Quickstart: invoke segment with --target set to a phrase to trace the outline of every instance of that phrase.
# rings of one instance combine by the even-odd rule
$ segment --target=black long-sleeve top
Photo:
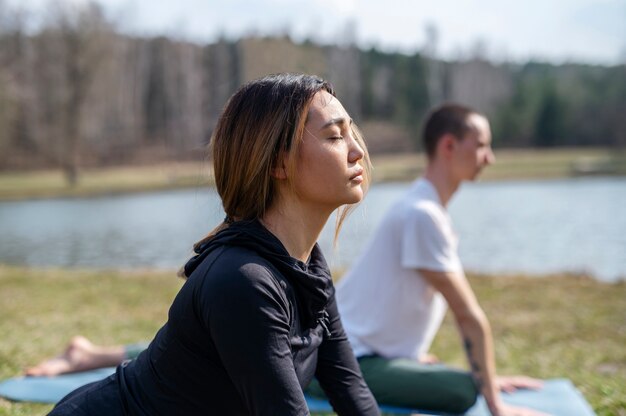
[[[330,273],[319,248],[315,246],[308,264],[290,257],[281,242],[257,221],[233,223],[202,247],[184,269],[189,277],[172,304],[167,322],[160,330],[148,348],[135,361],[119,368],[117,376],[122,402],[130,414],[144,415],[203,414],[230,415],[308,415],[303,390],[316,375],[336,412],[341,415],[379,415],[378,407],[363,379],[339,319]]]

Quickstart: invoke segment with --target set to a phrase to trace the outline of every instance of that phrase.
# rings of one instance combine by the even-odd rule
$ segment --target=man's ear
[[[457,144],[457,140],[455,136],[450,133],[446,133],[440,138],[439,143],[439,149],[442,155],[448,157],[452,154]]]

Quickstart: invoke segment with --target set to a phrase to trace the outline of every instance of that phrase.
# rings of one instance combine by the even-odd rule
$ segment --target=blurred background
[[[486,113],[492,122],[495,147],[606,146],[622,150],[626,143],[626,0],[563,0],[519,2],[483,1],[420,2],[393,0],[383,2],[348,0],[181,1],[115,0],[89,1],[1,0],[0,9],[0,169],[63,167],[69,181],[74,181],[79,167],[197,158],[208,142],[215,120],[227,98],[243,82],[271,72],[295,71],[319,74],[333,82],[344,105],[365,131],[373,154],[418,151],[419,125],[428,108],[443,101],[460,101]]]
[[[157,3],[147,0],[0,0],[0,199],[11,202],[0,203],[0,263],[46,266],[176,267],[187,257],[191,244],[223,217],[218,196],[202,187],[212,182],[206,149],[217,117],[229,96],[244,82],[269,73],[289,71],[315,73],[331,81],[345,107],[364,131],[375,166],[375,184],[361,211],[346,229],[338,249],[332,249],[332,228],[321,238],[336,267],[347,268],[386,207],[423,168],[419,138],[422,121],[429,108],[445,101],[456,101],[483,111],[491,121],[498,163],[486,171],[485,178],[501,181],[469,184],[450,207],[461,234],[461,253],[466,266],[479,272],[578,273],[613,281],[626,276],[626,219],[622,211],[626,203],[626,39],[626,0],[478,1],[417,2],[405,0],[371,1],[289,0],[235,1],[178,0]],[[61,196],[100,196],[94,200],[57,200]],[[126,192],[125,198],[101,196]],[[161,190],[150,195],[127,193]],[[172,196],[172,188],[188,189]]]
[[[334,0],[163,0],[0,0],[0,335],[0,380],[21,374],[24,368],[59,352],[71,336],[80,333],[100,344],[129,343],[151,339],[167,316],[167,309],[183,282],[173,274],[190,257],[192,245],[224,218],[221,204],[214,187],[207,147],[216,119],[229,96],[245,81],[273,72],[295,71],[319,74],[333,83],[344,106],[363,130],[374,162],[374,182],[364,201],[344,224],[337,246],[333,244],[334,222],[331,218],[319,240],[337,279],[359,254],[384,212],[423,170],[424,160],[419,142],[421,122],[429,108],[445,101],[457,101],[483,111],[491,120],[497,163],[485,170],[479,182],[464,184],[448,206],[460,240],[460,257],[494,331],[500,373],[571,378],[599,415],[626,416],[626,53],[626,0],[437,0]],[[432,350],[444,361],[461,366],[466,365],[453,320],[448,316]],[[45,414],[51,407],[0,400],[0,416]]]

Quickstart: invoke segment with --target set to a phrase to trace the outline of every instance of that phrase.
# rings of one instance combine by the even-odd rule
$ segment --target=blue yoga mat
[[[0,397],[15,401],[43,403],[56,403],[66,395],[77,388],[94,381],[100,380],[114,373],[116,367],[112,367],[83,372],[59,375],[52,377],[19,377],[8,379],[0,383]]]
[[[0,397],[15,401],[47,403],[56,403],[69,392],[88,383],[102,379],[113,373],[116,368],[107,368],[85,372],[61,375],[53,377],[17,377],[0,382]],[[510,404],[524,406],[545,412],[555,416],[594,416],[594,412],[582,395],[568,379],[552,379],[546,381],[543,389],[538,391],[528,390],[519,390],[510,394],[502,393],[503,400]],[[308,408],[313,412],[333,412],[330,404],[325,400],[307,397]],[[381,412],[389,414],[410,414],[414,413],[431,414],[441,414],[414,409],[409,409],[386,406],[381,406]],[[465,415],[470,416],[489,416],[489,412],[482,397]]]
[[[522,406],[544,412],[554,416],[594,416],[595,412],[569,379],[551,379],[545,381],[544,386],[541,390],[519,390],[513,393],[502,393],[503,400],[508,404]],[[433,412],[416,409],[396,408],[398,407],[380,406],[382,413],[402,415],[409,414],[444,415],[441,413]],[[463,415],[465,416],[491,416],[483,398],[479,397],[477,403]],[[327,401],[307,397],[307,402],[311,411],[320,412],[329,412],[333,410]]]

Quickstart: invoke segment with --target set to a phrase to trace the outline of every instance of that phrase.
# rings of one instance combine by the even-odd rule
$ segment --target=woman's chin
[[[345,204],[354,204],[358,203],[362,201],[364,197],[364,193],[361,187],[359,186],[358,188],[354,188],[352,191],[348,202],[345,202]]]

